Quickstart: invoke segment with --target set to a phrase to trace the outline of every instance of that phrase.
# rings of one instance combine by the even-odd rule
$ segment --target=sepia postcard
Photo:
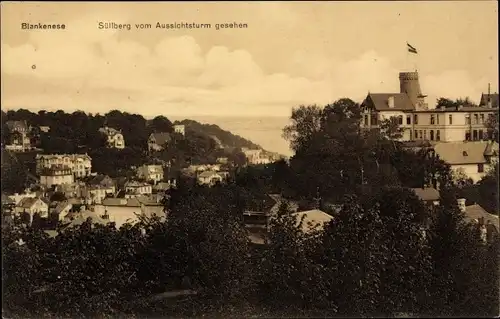
[[[69,318],[310,317],[493,317],[499,315],[499,198],[498,194],[499,116],[498,1],[400,1],[84,2],[49,2],[5,1],[1,3],[1,103],[2,318]]]

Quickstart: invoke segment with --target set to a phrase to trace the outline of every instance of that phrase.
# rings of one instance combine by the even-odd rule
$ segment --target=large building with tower
[[[369,93],[361,105],[362,109],[362,116],[361,127],[368,129],[378,129],[382,120],[396,117],[400,126],[403,130],[402,141],[454,142],[484,140],[488,138],[486,124],[489,117],[498,113],[498,94],[482,94],[480,106],[469,106],[465,105],[454,107],[429,108],[425,96],[421,91],[418,72],[403,72],[399,73],[400,91],[396,93]]]

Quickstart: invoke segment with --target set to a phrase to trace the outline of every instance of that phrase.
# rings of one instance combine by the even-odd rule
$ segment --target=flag
[[[416,48],[411,45],[408,43],[407,44],[408,52],[412,53],[417,54],[417,52]]]

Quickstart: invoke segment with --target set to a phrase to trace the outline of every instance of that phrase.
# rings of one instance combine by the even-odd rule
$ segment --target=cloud
[[[401,67],[372,50],[346,61],[327,55],[323,52],[313,52],[302,49],[291,53],[283,52],[283,59],[289,61],[287,69],[280,73],[268,74],[254,59],[249,51],[217,45],[204,51],[192,36],[165,37],[153,46],[147,46],[138,42],[126,39],[117,30],[97,30],[98,20],[93,17],[82,17],[63,32],[34,32],[28,43],[16,47],[2,43],[2,76],[7,82],[22,77],[23,90],[15,90],[10,84],[2,88],[4,107],[50,108],[73,110],[77,108],[103,112],[115,108],[152,115],[159,114],[270,115],[288,115],[293,106],[316,103],[325,104],[342,97],[349,97],[359,101],[369,92],[395,92],[399,91],[398,74]],[[440,74],[422,75],[422,87],[431,97],[444,96],[454,97],[469,96],[474,100],[479,97],[484,79],[473,80],[465,71],[450,71]],[[115,22],[129,22],[126,16],[115,15]],[[290,23],[297,17],[291,13],[286,13]],[[97,28],[89,28],[88,24],[95,24]]]

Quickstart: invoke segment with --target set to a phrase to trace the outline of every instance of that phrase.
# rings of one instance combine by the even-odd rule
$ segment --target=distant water
[[[189,116],[183,117],[173,116],[169,116],[170,121],[180,121],[184,119],[191,119],[204,124],[214,124],[225,130],[249,140],[261,146],[266,150],[279,153],[287,156],[291,156],[292,152],[289,148],[289,143],[281,137],[282,131],[289,121],[289,117],[229,117],[207,116]]]

